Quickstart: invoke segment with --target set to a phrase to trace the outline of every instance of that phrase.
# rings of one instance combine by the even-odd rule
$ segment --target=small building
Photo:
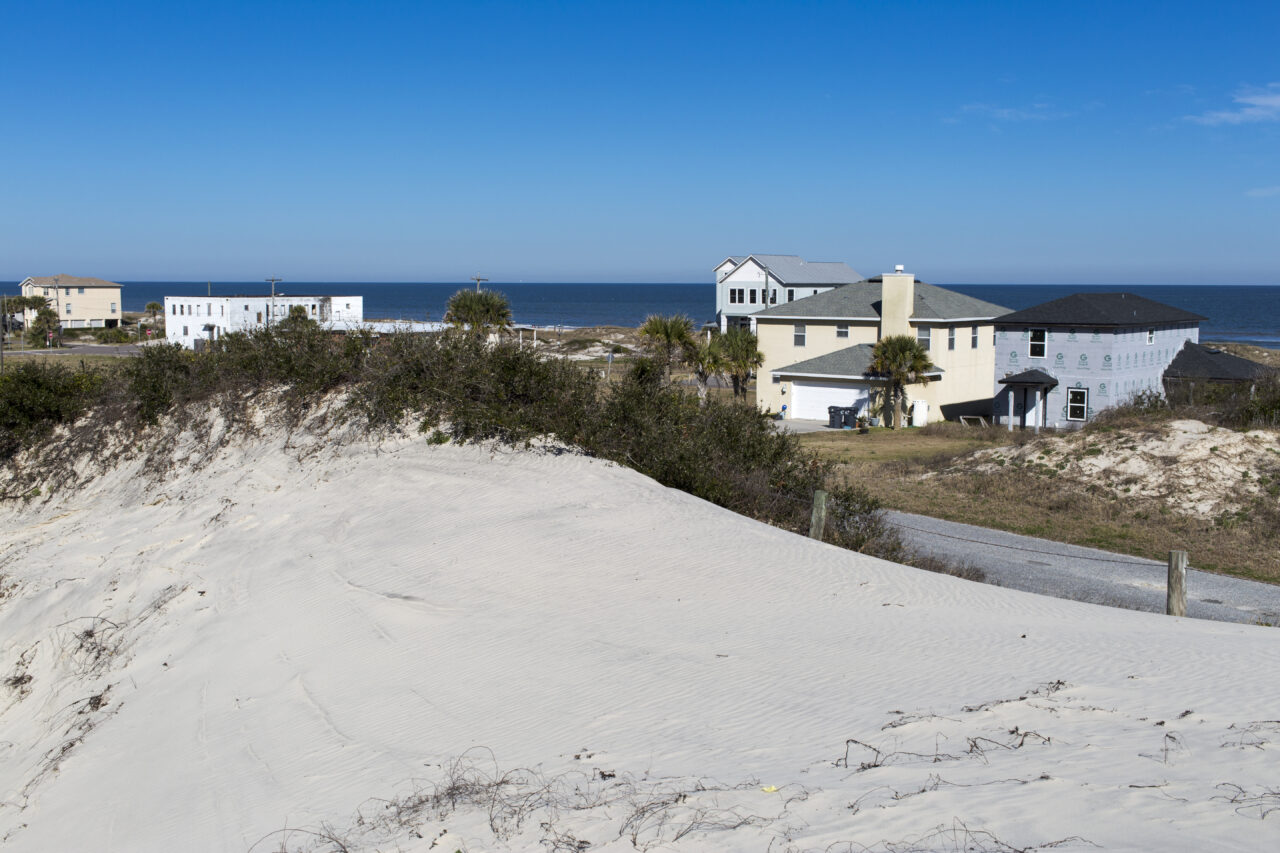
[[[1081,427],[1103,409],[1130,401],[1138,394],[1163,395],[1162,377],[1186,342],[1197,343],[1202,316],[1130,293],[1078,293],[996,317],[996,365],[993,421],[1009,426],[1067,428]]]
[[[885,380],[869,371],[875,343],[888,335],[912,335],[924,346],[937,370],[929,374],[930,383],[908,386],[907,393],[922,421],[952,420],[962,415],[988,415],[992,406],[991,372],[994,368],[993,319],[1008,309],[922,281],[899,268],[898,272],[873,277],[768,308],[752,316],[764,361],[757,386],[757,404],[765,410],[784,413],[789,418],[827,420],[829,406],[856,408],[862,414],[871,413],[872,397],[886,387]]]
[[[1259,381],[1275,377],[1280,373],[1274,368],[1234,355],[1223,350],[1187,341],[1164,372],[1163,382],[1166,399],[1191,403],[1209,398],[1214,386],[1235,386],[1251,392]]]
[[[122,316],[122,288],[120,284],[97,278],[65,275],[26,277],[20,284],[20,294],[48,298],[49,306],[56,313],[63,328],[68,329],[95,328],[111,328],[119,326]],[[26,310],[23,316],[24,325],[35,321],[36,310]]]
[[[227,334],[246,331],[276,323],[286,318],[294,307],[301,307],[308,317],[324,328],[339,331],[355,330],[363,325],[363,298],[359,296],[278,295],[259,295],[207,296],[164,296],[166,340],[190,349],[219,339]]]
[[[751,255],[728,257],[714,268],[716,279],[716,321],[722,333],[731,327],[750,327],[750,316],[769,307],[824,293],[834,288],[862,280],[862,276],[843,262],[808,262],[795,255]]]

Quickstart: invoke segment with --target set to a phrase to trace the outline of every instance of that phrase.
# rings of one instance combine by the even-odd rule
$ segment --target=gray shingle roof
[[[864,377],[868,379],[876,379],[877,375],[869,371],[874,351],[874,344],[859,344],[771,371],[775,375],[819,375],[837,377]],[[930,376],[944,372],[939,368],[935,367],[929,371]]]
[[[34,286],[45,287],[96,287],[119,288],[120,284],[93,277],[81,277],[66,275],[52,276],[28,277]]]
[[[1034,368],[1003,378],[999,380],[999,384],[1014,385],[1039,385],[1053,387],[1059,384],[1057,379],[1048,373],[1038,368]]]
[[[847,318],[880,319],[881,277],[876,276],[823,293],[803,298],[790,303],[774,306],[753,315],[758,318],[780,317],[785,318]],[[974,318],[989,319],[1008,313],[1007,308],[921,281],[914,283],[915,303],[910,320],[956,320]]]
[[[749,256],[766,268],[773,278],[785,285],[824,285],[828,286],[855,283],[863,277],[843,262],[810,262],[794,255],[770,255],[754,254]]]
[[[1077,293],[998,317],[997,322],[1003,324],[1033,324],[1081,326],[1111,326],[1142,325],[1204,321],[1206,317],[1130,293]]]
[[[1233,355],[1224,351],[1187,341],[1163,373],[1166,378],[1214,381],[1250,381],[1263,378],[1277,372],[1274,368]]]

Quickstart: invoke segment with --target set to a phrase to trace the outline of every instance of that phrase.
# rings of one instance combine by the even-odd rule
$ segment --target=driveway
[[[887,519],[900,529],[907,544],[924,553],[983,569],[989,583],[1060,598],[1164,614],[1167,571],[1165,563],[890,510]],[[1189,617],[1221,621],[1280,625],[1280,585],[1274,585],[1187,569],[1187,613]],[[1188,556],[1194,565],[1194,552]]]

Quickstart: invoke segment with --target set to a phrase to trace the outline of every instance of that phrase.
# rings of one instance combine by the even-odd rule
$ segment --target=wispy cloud
[[[964,104],[960,109],[960,114],[983,117],[997,121],[1008,122],[1041,121],[1057,120],[1069,117],[1070,113],[1054,109],[1053,105],[1045,101],[1036,101],[1028,107],[1006,107],[985,103]]]
[[[1280,121],[1280,83],[1272,83],[1264,87],[1246,87],[1239,90],[1232,96],[1233,102],[1237,105],[1235,109],[1212,111],[1197,115],[1184,117],[1190,121],[1207,126],[1234,125],[1261,122]]]
[[[1265,197],[1280,196],[1280,185],[1274,186],[1254,188],[1246,191],[1245,195],[1251,197]]]

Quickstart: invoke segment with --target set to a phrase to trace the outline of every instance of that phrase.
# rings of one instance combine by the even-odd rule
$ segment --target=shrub
[[[71,422],[99,400],[103,382],[102,375],[92,371],[70,369],[60,364],[31,359],[21,361],[18,365],[0,376],[0,458],[9,458],[21,448],[47,436],[54,426]]]
[[[133,336],[122,327],[117,326],[112,328],[93,329],[92,333],[93,337],[101,343],[112,344],[128,343],[133,340]]]

